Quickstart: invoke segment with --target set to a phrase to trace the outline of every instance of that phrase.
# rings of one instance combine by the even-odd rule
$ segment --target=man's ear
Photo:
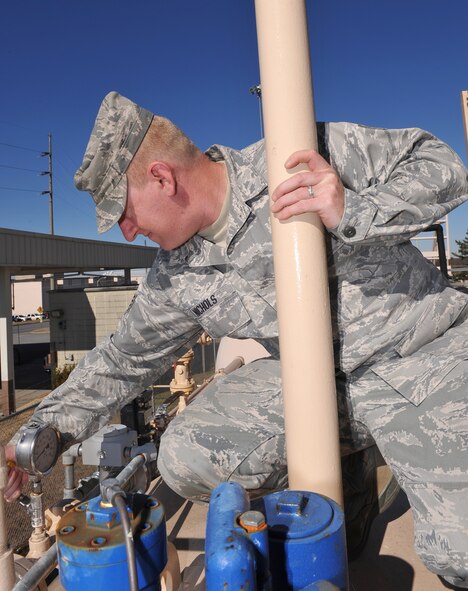
[[[176,195],[177,189],[177,182],[174,168],[166,162],[158,161],[153,161],[148,167],[148,173],[151,181],[159,184],[161,189],[170,196]]]

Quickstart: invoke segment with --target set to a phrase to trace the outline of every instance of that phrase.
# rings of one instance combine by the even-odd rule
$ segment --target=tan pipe
[[[16,580],[15,577],[14,556],[8,545],[7,534],[7,528],[5,512],[4,490],[8,481],[8,469],[6,461],[4,447],[0,445],[0,589],[3,591],[11,591],[15,585]]]
[[[191,393],[187,396],[185,400],[186,404],[188,404],[210,384],[214,380],[224,376],[238,369],[244,365],[244,360],[241,356],[237,356],[225,367],[218,370],[208,378],[198,387]],[[169,417],[175,417],[178,413],[178,408],[174,408],[166,414]]]
[[[272,228],[285,415],[287,456],[290,488],[319,492],[342,504],[342,492],[339,441],[325,243],[320,219],[315,214],[305,214],[287,222],[279,222],[272,216]],[[289,155],[298,149],[317,148],[305,0],[255,0],[269,185],[271,190],[288,177],[284,164]],[[307,368],[313,378],[310,383],[303,381],[303,368]]]

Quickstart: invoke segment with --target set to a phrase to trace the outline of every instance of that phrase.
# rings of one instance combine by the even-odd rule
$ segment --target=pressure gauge
[[[16,459],[18,466],[28,473],[41,476],[49,473],[57,461],[60,451],[60,435],[56,428],[50,425],[40,425],[36,423],[30,423],[26,428],[16,446]]]

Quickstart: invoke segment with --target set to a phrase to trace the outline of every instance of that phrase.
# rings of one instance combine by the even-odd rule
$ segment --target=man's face
[[[132,187],[128,181],[127,200],[126,207],[118,223],[126,240],[132,242],[138,234],[145,236],[167,250],[176,248],[184,243],[194,235],[198,230],[195,220],[189,211],[189,197],[179,189],[175,195],[168,195],[163,184],[153,183],[147,183],[142,187]]]

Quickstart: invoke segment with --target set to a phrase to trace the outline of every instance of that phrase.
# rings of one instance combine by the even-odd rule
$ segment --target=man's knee
[[[446,483],[439,485],[430,482],[430,484],[406,485],[406,491],[412,507],[415,524],[415,530],[414,537],[416,550],[428,569],[443,577],[453,585],[463,588],[468,588],[468,538],[465,533],[468,523],[468,512],[466,506],[466,486],[462,483],[450,486]]]
[[[260,360],[212,383],[192,404],[172,421],[162,438],[158,462],[160,473],[168,485],[180,495],[193,500],[206,500],[211,492],[219,483],[234,479],[248,489],[261,487],[264,481],[269,481],[271,472],[276,472],[278,464],[284,464],[284,422],[278,362],[267,360]]]
[[[201,450],[192,444],[188,437],[180,437],[177,432],[172,433],[170,429],[163,436],[158,456],[158,469],[165,483],[175,492],[182,497],[195,502],[206,502],[209,498],[210,492],[217,484],[217,478],[219,478],[210,459],[205,457]]]
[[[415,538],[415,548],[421,560],[430,571],[440,576],[446,581],[457,588],[468,588],[468,571],[467,556],[466,552],[453,550],[447,546],[453,542],[445,539],[443,535],[440,537],[436,531],[431,535],[425,536],[423,540]]]
[[[218,484],[229,480],[237,482],[247,490],[260,494],[287,487],[287,473],[284,457],[284,434],[265,438],[262,442],[250,447],[239,454],[237,450],[226,448],[215,449],[201,445],[193,431],[189,433],[182,430],[169,428],[162,438],[158,460],[158,466],[161,476],[169,487],[182,497],[195,501],[207,502],[211,492]],[[208,431],[202,436],[211,439]]]

